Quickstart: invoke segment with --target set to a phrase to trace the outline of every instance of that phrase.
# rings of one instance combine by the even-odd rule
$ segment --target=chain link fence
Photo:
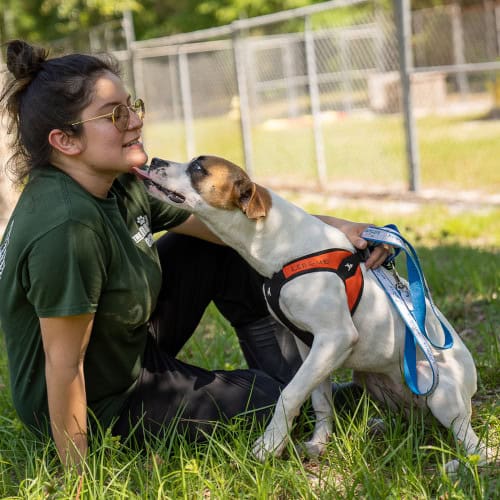
[[[243,165],[256,177],[272,184],[322,187],[331,182],[347,187],[359,185],[399,189],[408,189],[408,162],[403,109],[398,30],[394,14],[374,7],[371,1],[353,1],[331,2],[234,23],[223,28],[132,43],[134,89],[148,103],[148,117],[145,129],[145,142],[151,155],[182,160],[199,154],[212,153],[226,156]],[[495,2],[487,1],[474,8],[463,10],[454,5],[412,12],[412,45],[413,65],[411,69],[412,111],[417,117],[431,114],[486,113],[495,109],[495,88],[498,84],[500,33],[500,8]]]
[[[109,23],[79,36],[77,41],[56,42],[55,49],[72,50],[112,51],[123,64],[124,76],[131,93],[143,97],[148,107],[143,139],[150,155],[179,160],[210,153],[225,156],[246,167],[253,177],[269,185],[322,188],[335,184],[336,188],[359,190],[376,189],[404,191],[412,188],[409,149],[419,152],[418,135],[426,130],[416,128],[417,135],[408,133],[408,122],[415,117],[461,114],[494,115],[500,108],[500,5],[497,1],[485,0],[468,9],[449,5],[411,12],[411,37],[404,38],[396,13],[379,8],[377,2],[362,0],[336,0],[237,22],[218,28],[142,41],[133,41],[130,15],[120,23]],[[403,45],[411,42],[408,67],[400,68]],[[433,179],[423,179],[427,188],[441,176],[431,167]],[[412,98],[408,101],[408,93],[401,75],[408,77]],[[411,112],[405,112],[405,101],[411,104]],[[396,5],[411,3],[405,0]]]
[[[316,185],[333,179],[374,178],[391,163],[393,172],[391,179],[403,185],[405,173],[404,138],[401,116],[389,118],[389,128],[397,128],[396,148],[399,152],[399,159],[388,158],[383,145],[370,138],[370,153],[358,142],[367,140],[362,125],[371,118],[370,109],[374,96],[372,76],[392,72],[397,76],[399,68],[395,25],[391,15],[367,9],[368,1],[331,2],[237,23],[215,33],[219,39],[196,41],[203,33],[133,43],[135,91],[144,97],[149,106],[145,137],[148,149],[153,155],[181,159],[205,153],[224,155],[245,166],[255,177],[286,182]],[[396,89],[387,85],[383,112],[390,111]]]

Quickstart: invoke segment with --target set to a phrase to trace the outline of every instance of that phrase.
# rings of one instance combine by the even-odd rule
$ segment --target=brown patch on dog
[[[252,182],[244,170],[231,162],[222,158],[211,156],[205,156],[198,159],[208,175],[198,174],[192,174],[192,182],[194,187],[207,203],[215,207],[230,210],[239,207],[251,220],[265,217],[272,204],[271,197],[267,189]]]
[[[272,200],[269,191],[263,187],[252,182],[251,194],[249,199],[246,197],[240,197],[240,209],[246,214],[249,219],[257,219],[265,217],[272,205]]]

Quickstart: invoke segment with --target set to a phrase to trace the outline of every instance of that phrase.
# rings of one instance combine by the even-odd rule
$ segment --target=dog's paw
[[[467,464],[474,466],[484,466],[492,464],[499,464],[498,457],[499,459],[499,451],[492,448],[487,448],[483,447],[476,452],[478,453],[473,453],[467,456],[463,463],[456,459],[450,461],[445,464],[445,469],[446,473],[451,475],[456,473],[461,466]]]
[[[367,430],[368,434],[373,436],[378,435],[383,435],[386,433],[387,429],[387,425],[385,421],[383,419],[379,418],[370,418],[367,422]]]
[[[253,455],[261,462],[263,462],[269,457],[270,453],[267,449],[264,442],[263,436],[260,436],[254,444],[252,451]]]
[[[269,435],[266,431],[266,433],[257,439],[252,449],[252,453],[260,462],[264,462],[269,456],[273,455],[279,457],[282,453],[286,445],[287,441],[286,437],[282,438],[279,440],[273,438],[273,435]]]
[[[451,475],[453,475],[457,473],[460,467],[460,461],[456,459],[450,461],[445,464],[445,470],[446,474]]]
[[[326,443],[312,440],[303,443],[300,447],[305,453],[308,457],[315,458],[320,456],[324,454],[326,450]]]

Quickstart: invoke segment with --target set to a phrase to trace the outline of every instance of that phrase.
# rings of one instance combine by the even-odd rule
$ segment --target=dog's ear
[[[248,178],[248,181],[240,183],[237,187],[238,194],[237,197],[237,205],[249,219],[258,219],[266,216],[272,204],[271,196],[268,190],[261,186],[252,182]]]

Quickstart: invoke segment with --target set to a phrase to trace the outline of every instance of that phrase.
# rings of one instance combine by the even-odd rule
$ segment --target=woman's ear
[[[81,140],[76,137],[65,132],[59,129],[54,129],[49,133],[48,140],[50,145],[57,151],[65,155],[72,156],[76,155],[82,152],[82,145]]]

